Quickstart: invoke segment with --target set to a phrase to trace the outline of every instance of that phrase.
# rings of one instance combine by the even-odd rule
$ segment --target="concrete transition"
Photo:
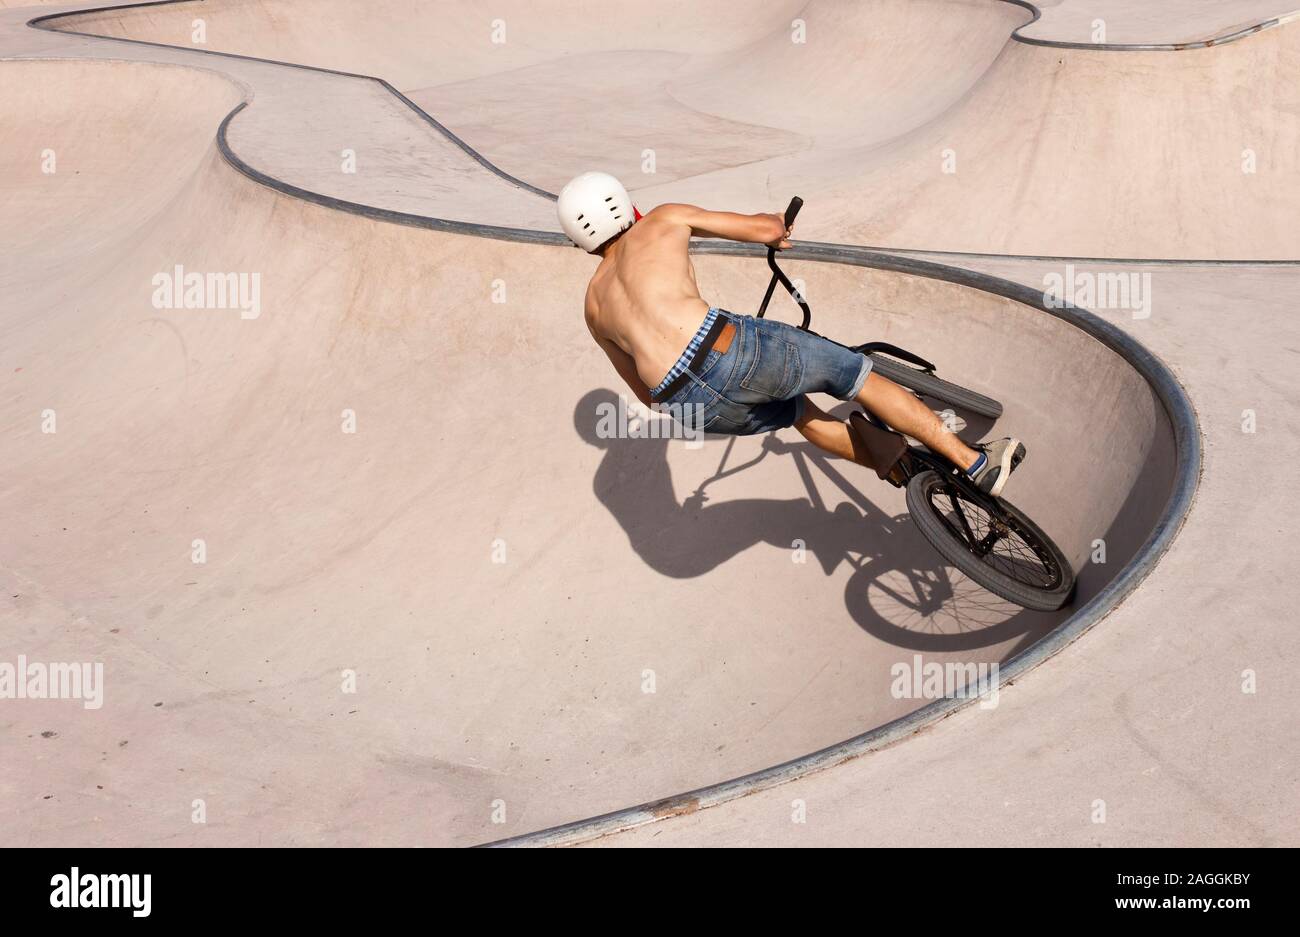
[[[678,198],[764,211],[785,192],[800,191],[809,201],[801,233],[809,239],[907,249],[1108,258],[1300,259],[1300,145],[1300,83],[1284,78],[1300,69],[1300,29],[1287,21],[1289,0],[1139,4],[1077,0],[1036,7],[1002,0],[782,0],[755,8],[726,1],[671,0],[651,5],[576,3],[567,17],[527,0],[502,1],[487,21],[474,0],[371,0],[361,16],[349,0],[270,0],[266,2],[154,5],[60,20],[62,28],[193,47],[193,22],[202,14],[205,48],[382,76],[508,172],[555,192],[577,164],[600,163],[622,177],[652,179],[636,193],[650,204]],[[1270,25],[1254,34],[1244,24]]]
[[[935,360],[942,375],[1004,401],[998,424],[957,412],[964,437],[1015,432],[1031,444],[1012,497],[1059,542],[1080,573],[1076,604],[1049,616],[997,601],[940,561],[907,519],[901,494],[855,466],[823,460],[791,432],[732,441],[658,438],[644,419],[610,436],[627,401],[581,323],[582,290],[593,260],[560,244],[546,192],[592,164],[639,178],[639,162],[657,158],[661,171],[635,192],[643,208],[673,197],[768,211],[803,194],[809,241],[1002,254],[1274,260],[1298,257],[1297,83],[1275,80],[1296,65],[1300,27],[1283,23],[1222,45],[1182,51],[1100,51],[1041,44],[1053,13],[990,0],[770,3],[763,18],[729,3],[574,4],[560,17],[522,0],[500,3],[504,44],[473,3],[215,2],[112,9],[26,26],[43,8],[0,15],[0,249],[0,410],[8,483],[0,491],[0,577],[5,584],[0,661],[103,662],[103,706],[29,699],[3,701],[0,824],[11,844],[476,844],[574,822],[797,761],[769,784],[827,765],[797,759],[875,731],[845,758],[899,737],[955,703],[896,691],[898,670],[924,662],[1026,666],[1058,651],[1133,589],[1173,539],[1199,476],[1200,441],[1189,402],[1171,373],[1123,328],[1149,314],[1140,277],[1068,275],[1087,297],[1129,296],[1119,316],[1043,307],[1043,279],[1019,284],[923,259],[807,243],[786,264],[813,303],[816,329],[839,340],[891,340]],[[705,297],[738,312],[754,309],[766,279],[758,254],[722,251],[696,259]],[[1134,18],[1112,41],[1185,43],[1241,25],[1222,2],[1170,37]],[[563,842],[653,819],[653,808],[548,838]],[[668,814],[733,797],[734,789],[663,805]],[[338,74],[211,54],[215,51],[334,69]],[[791,41],[791,20],[806,24],[808,50]],[[1244,2],[1249,21],[1283,12]],[[951,147],[957,173],[935,170]]]

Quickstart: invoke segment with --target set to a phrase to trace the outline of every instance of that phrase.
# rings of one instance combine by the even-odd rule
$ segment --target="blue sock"
[[[986,453],[980,452],[979,457],[975,461],[966,471],[967,476],[972,476],[983,467],[987,460]]]

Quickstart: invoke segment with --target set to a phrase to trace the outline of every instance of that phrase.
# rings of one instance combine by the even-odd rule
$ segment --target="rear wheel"
[[[1033,521],[1011,503],[970,492],[932,470],[915,475],[908,484],[906,498],[909,511],[922,534],[944,558],[988,591],[1028,609],[1047,612],[1059,609],[1071,598],[1075,583],[1074,572],[1061,550]]]
[[[911,366],[877,352],[867,354],[876,373],[915,392],[940,400],[983,417],[999,419],[1003,412],[1002,404],[996,400],[940,378],[932,373]]]

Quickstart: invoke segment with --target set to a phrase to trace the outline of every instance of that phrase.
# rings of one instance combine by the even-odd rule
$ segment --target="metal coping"
[[[468,156],[493,174],[516,187],[553,201],[556,195],[522,180],[506,172],[484,157],[453,132],[384,79],[370,75],[220,51],[135,39],[114,37],[58,28],[48,24],[55,20],[70,19],[102,12],[185,3],[201,3],[205,0],[146,0],[142,2],[118,4],[40,15],[26,22],[28,27],[91,39],[132,44],[184,52],[189,52],[291,68],[374,82],[380,85],[398,99]]]
[[[1224,45],[1281,25],[1300,17],[1300,10],[1276,16],[1211,37],[1180,43],[1103,43],[1057,40],[1024,36],[1023,31],[1042,19],[1041,9],[1027,0],[1002,0],[1008,3],[1024,8],[1032,13],[1031,19],[1013,31],[1012,38],[1021,43],[1045,47],[1107,52],[1141,52],[1145,51],[1174,52],[1208,48]]]

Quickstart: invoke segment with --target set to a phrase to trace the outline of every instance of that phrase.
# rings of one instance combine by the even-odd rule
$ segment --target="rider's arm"
[[[667,204],[656,208],[654,213],[663,213],[669,220],[690,226],[693,235],[705,238],[721,238],[743,242],[763,244],[784,248],[790,246],[786,239],[789,234],[781,214],[746,214],[712,211],[686,204]]]
[[[649,408],[652,403],[649,390],[639,377],[634,360],[629,354],[612,342],[600,336],[588,321],[588,327],[594,339],[608,357],[619,375],[642,404]]]

